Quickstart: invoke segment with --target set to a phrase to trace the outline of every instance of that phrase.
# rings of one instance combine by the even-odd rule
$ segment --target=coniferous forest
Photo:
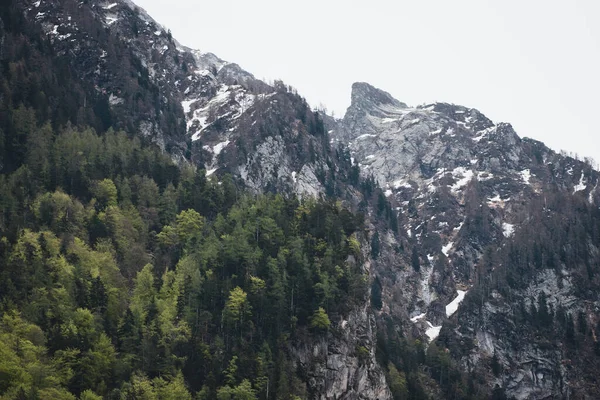
[[[90,96],[83,107],[87,87],[73,76],[67,64],[56,65],[49,44],[6,3],[1,9],[5,24],[4,48],[12,50],[2,55],[0,82],[0,164],[0,316],[0,395],[7,399],[94,399],[98,398],[163,399],[210,398],[227,399],[290,398],[305,391],[289,361],[286,349],[290,341],[327,334],[331,321],[365,298],[367,282],[360,263],[363,220],[332,201],[301,200],[279,195],[250,196],[229,177],[207,179],[205,171],[176,164],[156,146],[121,131],[103,130],[112,120],[104,98]]]
[[[68,128],[56,133],[48,126],[30,120],[25,161],[16,171],[0,176],[2,189],[0,302],[2,311],[0,357],[1,392],[8,398],[93,398],[97,396],[137,398],[176,398],[190,396],[185,384],[202,398],[242,399],[263,397],[267,391],[285,396],[302,390],[286,358],[286,342],[327,332],[331,318],[346,312],[365,297],[367,280],[358,263],[362,257],[359,242],[363,221],[334,203],[269,195],[252,197],[237,190],[231,179],[209,180],[202,170],[178,169],[159,151],[111,130],[100,136],[91,129]]]
[[[595,377],[600,365],[600,324],[597,295],[600,284],[600,209],[593,203],[593,195],[564,184],[565,169],[591,187],[595,172],[580,169],[575,175],[570,160],[547,162],[535,143],[522,145],[534,157],[541,190],[515,204],[510,234],[498,232],[504,221],[483,189],[488,179],[466,183],[464,203],[459,205],[446,182],[439,187],[439,215],[448,220],[433,223],[438,214],[410,230],[409,220],[417,221],[422,210],[414,199],[425,199],[409,184],[405,208],[362,171],[348,148],[333,148],[323,119],[299,96],[276,84],[274,102],[257,105],[263,116],[244,120],[248,127],[258,121],[265,136],[276,136],[291,126],[306,124],[308,134],[320,139],[296,143],[300,159],[317,158],[314,143],[321,143],[325,155],[314,179],[324,184],[319,198],[247,191],[241,178],[226,174],[210,174],[190,162],[203,153],[184,133],[185,119],[178,98],[165,97],[126,41],[110,32],[76,1],[66,1],[86,33],[112,50],[107,76],[122,100],[120,108],[111,107],[107,90],[79,76],[68,55],[57,56],[48,34],[20,11],[17,0],[0,1],[0,399],[296,400],[318,397],[313,370],[323,366],[303,365],[294,350],[300,348],[317,358],[316,344],[334,347],[351,312],[361,309],[375,328],[350,347],[364,376],[380,374],[386,391],[395,400],[440,398],[467,399],[506,399],[503,372],[514,365],[497,351],[479,356],[478,332],[500,332],[508,339],[495,342],[505,355],[559,348],[558,368],[541,371],[559,382],[579,382],[585,393],[600,393]],[[441,297],[432,300],[429,315],[437,318],[439,336],[429,342],[405,310],[428,311],[422,304],[397,304],[407,290],[435,285]],[[440,253],[442,238],[436,229],[450,221],[452,208],[465,209],[465,218],[456,229],[456,248],[474,248],[472,254]],[[456,296],[449,267],[452,256],[470,286],[461,308],[463,321],[446,314],[445,306]],[[543,291],[530,289],[542,275],[574,288],[566,306]],[[164,135],[162,143],[139,131],[140,121],[152,120]],[[257,149],[238,140],[237,150],[243,159]],[[505,197],[523,190],[507,180]],[[503,321],[488,310],[506,306]],[[435,170],[422,162],[422,173]]]

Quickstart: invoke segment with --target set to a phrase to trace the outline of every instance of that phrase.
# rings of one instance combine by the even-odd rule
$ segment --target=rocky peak
[[[442,327],[457,325],[461,342],[471,334],[453,314],[468,314],[458,306],[469,292],[477,290],[476,279],[478,266],[489,248],[502,249],[515,241],[531,222],[529,204],[545,201],[545,196],[582,195],[589,206],[596,203],[598,174],[583,163],[557,154],[540,143],[521,139],[510,124],[493,122],[476,109],[447,103],[433,103],[412,108],[399,102],[386,93],[364,83],[353,84],[352,103],[343,119],[332,126],[332,136],[342,145],[347,145],[363,176],[374,176],[401,219],[398,237],[380,235],[382,250],[373,265],[373,272],[381,286],[383,297],[381,316],[401,319],[411,327],[411,333],[431,342],[443,331]],[[510,394],[520,398],[541,394],[559,397],[564,392],[552,387],[568,378],[549,379],[530,388],[533,383],[520,379],[527,369],[525,360],[505,362],[508,373],[504,385]],[[489,332],[479,326],[476,339],[481,342],[485,331],[487,343],[492,334],[499,338],[494,347],[505,360],[515,357],[503,340],[510,335],[503,333],[506,317]],[[481,347],[470,354],[471,360],[493,356],[494,346],[487,348],[487,354]],[[527,358],[538,350],[542,359],[556,356],[550,351],[541,351],[533,341],[532,349],[527,350]],[[413,251],[412,262],[402,258],[395,249],[408,246]],[[557,362],[539,369],[546,375],[564,360],[559,357]],[[563,301],[572,301],[576,308],[581,306],[581,301],[570,298]],[[510,308],[509,301],[505,300],[499,307]],[[470,314],[470,324],[477,318]]]
[[[406,104],[399,101],[392,97],[389,93],[375,87],[365,82],[356,82],[352,85],[351,96],[351,107],[362,109],[369,112],[375,108],[388,105],[397,108],[407,108]]]

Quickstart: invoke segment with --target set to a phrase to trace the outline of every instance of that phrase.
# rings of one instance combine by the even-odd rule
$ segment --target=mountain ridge
[[[88,99],[96,98],[108,115],[102,128],[123,128],[159,146],[183,168],[190,166],[205,170],[199,176],[233,191],[246,189],[254,194],[275,193],[333,200],[365,216],[366,227],[359,243],[365,261],[360,267],[369,275],[370,299],[333,324],[334,330],[326,339],[295,343],[288,349],[299,375],[316,399],[390,397],[404,391],[394,385],[403,379],[415,394],[432,378],[431,395],[438,398],[460,391],[444,385],[436,348],[443,345],[458,366],[452,374],[476,374],[490,393],[497,385],[509,395],[520,399],[570,395],[570,383],[583,397],[599,393],[586,373],[582,382],[578,376],[587,367],[575,363],[572,371],[560,366],[572,358],[572,349],[559,354],[547,348],[549,332],[531,325],[522,334],[544,338],[524,350],[524,357],[516,357],[515,337],[500,324],[489,322],[501,314],[510,327],[524,315],[516,314],[516,298],[537,317],[542,303],[553,307],[539,317],[548,323],[548,314],[561,333],[562,320],[553,314],[561,306],[565,316],[583,313],[592,327],[599,300],[577,290],[581,272],[587,269],[592,291],[597,249],[594,243],[594,209],[599,202],[598,173],[590,165],[556,153],[538,141],[519,137],[509,123],[494,123],[476,109],[441,102],[410,107],[364,81],[352,84],[351,105],[341,120],[316,111],[292,88],[279,81],[268,85],[233,63],[182,46],[162,27],[129,0],[88,4],[67,0],[18,1],[24,15],[43,31],[57,59],[69,61],[77,78],[92,85],[84,90],[73,121],[84,123]],[[561,227],[561,216],[583,227],[577,235],[590,241],[589,249],[564,250],[557,255],[546,246],[552,235],[536,237],[535,225],[543,232]],[[533,262],[539,270],[531,271],[520,264],[521,258],[551,260],[553,264]],[[513,267],[528,270],[519,284],[510,281]],[[584,330],[579,346],[592,347],[591,330]],[[413,367],[429,362],[432,373],[426,375]],[[505,250],[518,247],[522,258]],[[447,376],[454,364],[444,360]],[[492,358],[501,368],[492,372]],[[582,222],[587,211],[591,222]],[[392,349],[400,342],[402,351]],[[545,214],[554,224],[545,223]]]

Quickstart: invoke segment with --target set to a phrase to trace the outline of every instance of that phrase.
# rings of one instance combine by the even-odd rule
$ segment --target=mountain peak
[[[389,105],[400,108],[406,108],[407,105],[397,100],[387,92],[377,88],[365,82],[356,82],[352,84],[351,99],[351,104],[354,106],[359,106],[362,108],[371,108],[374,106]]]

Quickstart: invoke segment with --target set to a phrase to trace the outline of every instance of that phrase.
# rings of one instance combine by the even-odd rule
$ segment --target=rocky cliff
[[[295,343],[289,351],[302,379],[317,399],[391,399],[386,378],[394,361],[381,354],[386,340],[413,341],[445,348],[463,373],[477,375],[484,394],[497,387],[515,398],[594,397],[599,393],[592,379],[597,362],[589,357],[595,348],[599,301],[595,278],[598,266],[598,172],[585,163],[550,150],[540,142],[519,137],[509,123],[495,123],[475,109],[441,102],[411,107],[366,83],[353,84],[350,107],[340,121],[314,111],[294,89],[280,82],[266,84],[236,64],[219,59],[216,55],[186,48],[139,7],[127,0],[88,3],[71,0],[15,1],[23,16],[43,32],[57,60],[70,64],[69,71],[84,83],[80,104],[72,105],[83,122],[89,106],[105,115],[98,128],[123,128],[157,144],[181,164],[190,164],[206,170],[206,175],[218,181],[229,173],[237,186],[255,193],[276,192],[332,198],[365,215],[368,228],[361,244],[372,289],[372,299],[335,322],[328,339]],[[430,397],[442,397],[442,372],[439,381],[431,383]],[[426,367],[417,376],[421,386],[428,386]],[[408,389],[416,393],[406,365],[396,364],[409,377]],[[531,324],[533,316],[543,323]]]
[[[507,247],[531,245],[532,235],[557,229],[543,222],[544,218],[570,218],[569,207],[560,206],[575,201],[592,213],[598,198],[598,173],[585,163],[557,154],[538,142],[520,138],[509,124],[492,122],[477,110],[444,103],[429,104],[412,108],[392,98],[389,94],[364,83],[355,83],[352,92],[352,103],[343,119],[333,124],[332,136],[336,142],[349,147],[352,156],[365,176],[373,176],[401,216],[402,226],[398,236],[380,235],[383,251],[374,265],[374,274],[381,288],[383,301],[379,319],[390,315],[403,322],[408,334],[422,334],[426,341],[434,341],[441,332],[445,343],[461,344],[450,349],[465,371],[487,370],[492,356],[502,367],[496,378],[486,378],[490,390],[497,385],[516,398],[565,397],[580,378],[561,340],[552,339],[553,331],[538,332],[532,325],[522,326],[516,310],[521,303],[527,310],[538,307],[540,292],[549,308],[565,315],[577,315],[583,310],[596,309],[597,297],[582,296],[581,287],[585,283],[572,281],[581,260],[571,260],[563,254],[561,268],[545,259],[534,273],[518,276],[519,288],[500,294],[499,289],[511,284],[497,275],[517,267],[510,255],[499,256]],[[593,258],[597,251],[593,238],[570,239],[588,242],[581,251]],[[465,296],[470,304],[480,302],[478,309],[459,307]],[[596,320],[596,313],[584,312],[591,326]],[[592,387],[577,393],[593,397],[596,389]],[[553,241],[546,236],[535,241],[538,246]],[[489,288],[490,282],[495,282],[495,291]],[[564,246],[575,246],[565,239]]]

